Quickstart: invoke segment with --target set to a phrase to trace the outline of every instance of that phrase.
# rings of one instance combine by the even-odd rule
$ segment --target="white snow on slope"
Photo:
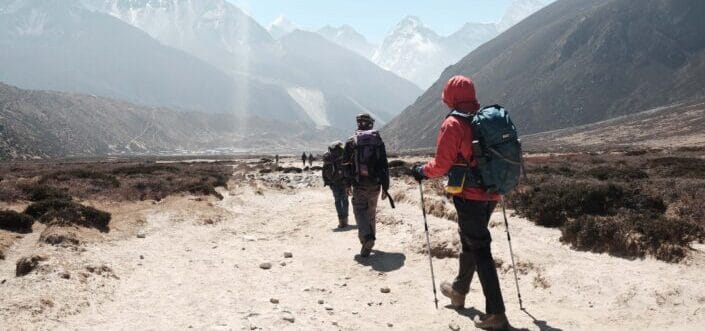
[[[319,127],[331,125],[327,117],[326,102],[325,97],[322,91],[300,87],[287,88],[287,91],[290,96],[307,114],[312,121]]]

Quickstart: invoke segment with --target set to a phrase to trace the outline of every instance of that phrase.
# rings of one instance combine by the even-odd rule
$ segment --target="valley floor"
[[[410,182],[395,182],[394,192],[407,191],[408,201],[399,203],[393,211],[385,201],[380,202],[377,249],[368,260],[356,258],[359,248],[355,229],[335,231],[337,222],[329,189],[318,186],[284,190],[232,182],[222,201],[189,197],[170,197],[157,204],[145,202],[99,206],[114,213],[110,234],[100,234],[80,247],[70,248],[36,244],[39,230],[17,239],[0,262],[0,330],[31,329],[195,329],[236,330],[247,329],[282,330],[473,330],[472,317],[484,309],[482,292],[475,279],[465,310],[457,311],[443,307],[449,302],[441,297],[439,310],[434,309],[427,255],[422,254],[424,244],[422,216],[413,196],[419,192]],[[500,278],[510,320],[514,328],[536,330],[693,330],[705,328],[705,248],[700,244],[683,264],[669,264],[652,259],[628,260],[601,254],[574,251],[559,242],[560,230],[541,228],[514,216],[509,220],[520,273],[520,284],[526,311],[520,311],[500,212],[492,215],[493,253],[500,262]],[[456,235],[453,222],[430,216],[434,245],[452,245]],[[48,257],[36,271],[24,277],[15,277],[15,260],[37,252]],[[456,258],[433,259],[438,282],[451,279],[458,267]],[[260,268],[261,263],[271,263],[271,269]],[[291,252],[293,257],[285,259],[284,252]],[[379,291],[388,286],[390,294]]]

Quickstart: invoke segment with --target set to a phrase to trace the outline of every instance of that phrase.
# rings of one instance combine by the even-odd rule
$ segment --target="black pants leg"
[[[486,314],[493,314],[505,313],[505,309],[494,261],[490,250],[491,238],[488,226],[491,215],[497,203],[495,202],[467,200],[457,197],[454,200],[458,216],[459,232],[462,246],[462,250],[459,260],[459,272],[453,284],[453,288],[460,293],[467,294],[474,274],[477,271],[486,301]]]

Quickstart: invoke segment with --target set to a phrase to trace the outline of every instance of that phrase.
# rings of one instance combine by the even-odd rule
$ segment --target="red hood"
[[[476,97],[476,92],[474,82],[469,78],[462,76],[453,76],[447,83],[443,91],[442,98],[443,102],[449,107],[456,110],[467,113],[473,113],[480,109],[480,105]]]

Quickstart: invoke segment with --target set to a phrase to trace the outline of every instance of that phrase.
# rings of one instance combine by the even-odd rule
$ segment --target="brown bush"
[[[647,166],[655,168],[663,177],[683,177],[705,179],[705,159],[686,157],[663,157],[649,160]]]
[[[652,214],[629,213],[610,217],[594,216],[582,216],[578,218],[569,220],[562,229],[562,241],[571,244],[574,248],[596,252],[606,252],[614,255],[633,258],[642,257],[648,254],[654,256],[658,259],[670,262],[676,262],[685,257],[690,242],[699,235],[700,229],[691,223],[679,220],[668,219],[662,215]]]
[[[2,210],[4,211],[0,211],[0,229],[20,233],[31,233],[34,222],[34,218],[28,215],[7,210]]]
[[[37,219],[40,223],[59,226],[64,225],[76,225],[88,228],[94,228],[104,232],[109,231],[109,223],[111,219],[111,214],[94,208],[82,205],[72,201],[53,199],[55,200],[45,200],[31,204],[25,211],[25,213]]]

